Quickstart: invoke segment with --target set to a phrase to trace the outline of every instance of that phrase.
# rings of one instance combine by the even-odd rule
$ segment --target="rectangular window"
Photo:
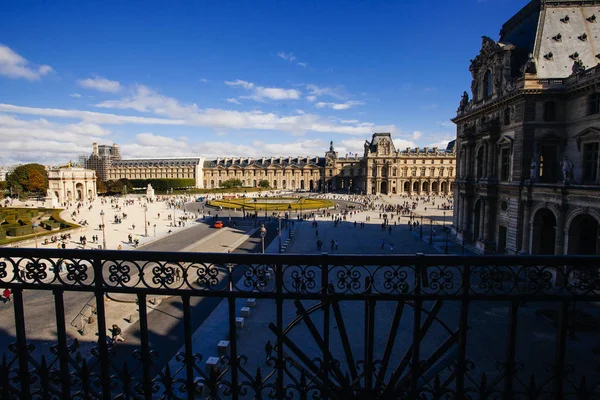
[[[549,101],[544,103],[544,111],[543,115],[544,117],[544,121],[555,121],[556,119],[556,103],[553,101]]]
[[[505,148],[501,150],[501,173],[500,180],[503,181],[508,181],[509,177],[510,169],[510,149],[506,148]]]
[[[584,181],[591,182],[596,182],[598,175],[598,159],[599,143],[598,142],[594,143],[588,143],[583,146],[583,163]]]
[[[590,96],[589,101],[589,115],[598,114],[600,114],[600,93],[595,93]]]

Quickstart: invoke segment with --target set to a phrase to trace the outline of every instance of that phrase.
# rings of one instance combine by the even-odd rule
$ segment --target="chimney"
[[[409,147],[407,147],[406,150],[407,153],[410,153],[411,148]]]
[[[261,163],[263,166],[265,163],[265,158],[263,155]]]
[[[355,158],[354,156],[355,160],[358,160],[358,153],[355,153]]]
[[[99,155],[98,150],[98,143],[93,143],[93,155],[97,156]]]
[[[279,160],[279,164],[282,165],[283,161],[283,157],[280,157]]]
[[[248,165],[252,162],[252,158],[250,157],[248,157],[247,161]]]
[[[424,147],[424,151],[427,155],[428,151],[428,147]]]
[[[288,159],[288,164],[291,164],[292,162],[292,158],[290,155]]]
[[[221,158],[217,158],[216,163],[218,166],[221,160]]]
[[[270,163],[273,164],[274,160],[274,157],[271,157],[270,159]]]
[[[348,156],[348,152],[347,154],[346,152],[345,159],[348,160],[349,154]]]
[[[415,152],[418,156],[420,149],[419,147],[418,147],[415,148]]]
[[[434,153],[438,153],[438,147],[433,147],[433,151]]]
[[[227,161],[228,163],[229,158],[225,157],[224,160],[224,166],[227,166]]]

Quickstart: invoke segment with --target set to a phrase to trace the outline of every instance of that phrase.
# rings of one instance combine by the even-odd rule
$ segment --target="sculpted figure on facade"
[[[573,176],[572,178],[573,163],[569,160],[567,156],[564,156],[564,157],[561,163],[561,169],[563,177],[564,183],[568,183],[572,180]]]

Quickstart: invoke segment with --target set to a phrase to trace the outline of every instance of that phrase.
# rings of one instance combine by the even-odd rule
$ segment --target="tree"
[[[97,193],[101,194],[105,194],[107,191],[107,187],[105,183],[101,181],[97,181]]]
[[[22,197],[32,194],[36,194],[40,195],[45,193],[48,188],[48,173],[43,165],[32,163],[34,164],[25,164],[17,167],[8,175],[6,180],[8,188],[14,193]]]
[[[241,180],[232,178],[222,182],[221,185],[221,187],[226,188],[237,188],[242,187],[242,183]]]
[[[4,191],[6,190],[8,186],[6,181],[0,181],[0,191]]]
[[[260,180],[260,182],[258,184],[259,187],[265,188],[269,188],[270,186],[268,180]]]

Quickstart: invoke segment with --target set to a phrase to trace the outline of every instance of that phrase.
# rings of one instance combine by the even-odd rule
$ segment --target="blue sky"
[[[479,53],[482,34],[497,39],[502,24],[524,6],[527,0],[321,1],[67,1],[4,1],[0,15],[0,165],[34,161],[45,163],[63,162],[91,152],[91,142],[120,144],[126,157],[185,156],[323,156],[331,139],[340,154],[362,152],[364,142],[375,132],[392,132],[397,147],[442,145],[455,137],[455,126],[449,121],[455,113],[462,92],[470,87],[469,60]]]

